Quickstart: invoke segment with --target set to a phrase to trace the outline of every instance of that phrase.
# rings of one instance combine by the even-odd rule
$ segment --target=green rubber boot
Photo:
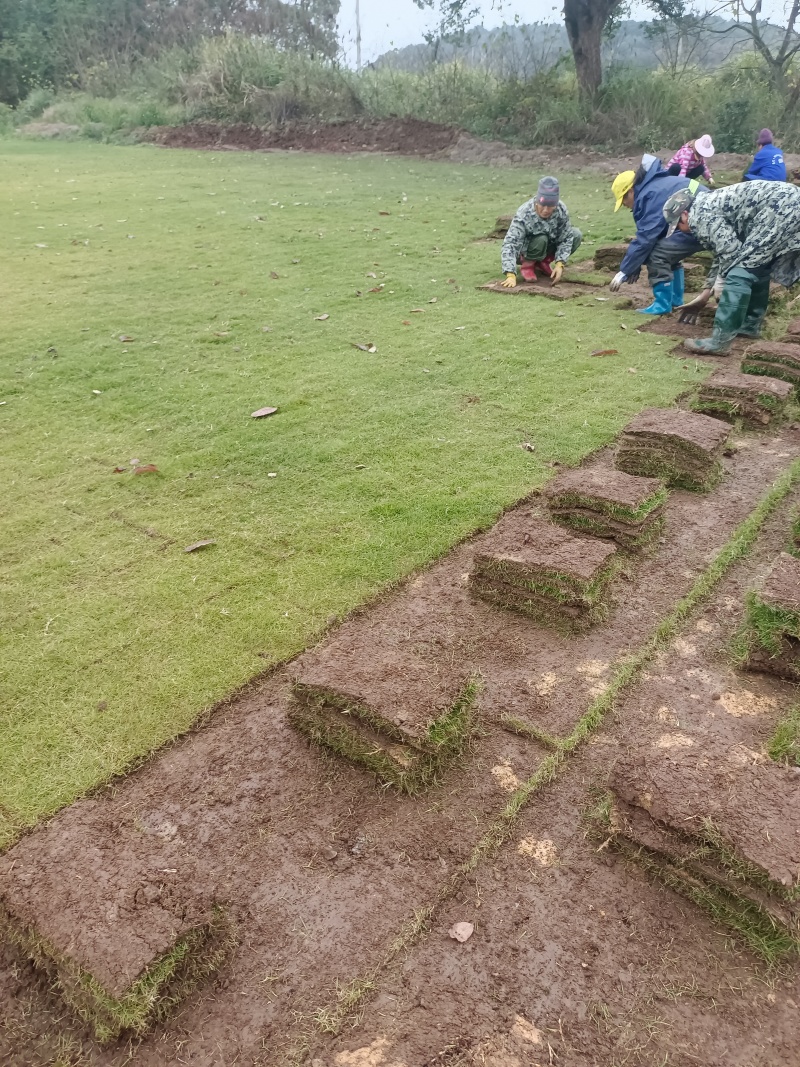
[[[727,275],[715,316],[711,338],[684,340],[684,348],[691,352],[700,354],[723,355],[729,354],[731,343],[744,325],[754,285],[758,280],[755,276],[743,268],[734,268]]]
[[[753,338],[761,337],[761,328],[768,309],[770,290],[770,279],[768,275],[767,277],[754,282],[744,323],[738,332],[738,336]]]

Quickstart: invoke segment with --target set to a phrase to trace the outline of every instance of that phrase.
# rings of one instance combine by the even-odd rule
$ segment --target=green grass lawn
[[[552,460],[570,464],[609,439],[642,406],[667,403],[697,372],[668,357],[669,342],[635,333],[636,317],[588,298],[589,307],[479,293],[474,286],[499,272],[499,245],[473,241],[530,194],[538,174],[395,159],[273,154],[172,152],[149,147],[5,142],[2,150],[5,315],[0,346],[0,565],[2,577],[0,656],[0,843],[188,727],[207,708],[255,675],[307,645],[327,624],[390,582],[427,562],[550,476]],[[619,237],[631,228],[629,213],[616,215],[603,178],[564,174],[561,191],[590,242]],[[280,406],[277,416],[255,421],[249,413],[267,404]],[[159,467],[156,474],[130,474],[132,459]],[[191,555],[182,549],[205,537],[218,543]],[[601,348],[618,348],[619,356],[591,358]],[[374,355],[352,346],[368,341],[378,346]]]

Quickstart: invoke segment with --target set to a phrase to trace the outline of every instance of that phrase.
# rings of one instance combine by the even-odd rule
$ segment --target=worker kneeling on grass
[[[632,283],[638,280],[642,266],[646,266],[654,298],[652,304],[639,311],[644,314],[663,315],[683,305],[685,288],[683,260],[702,249],[700,243],[691,235],[678,231],[667,237],[668,226],[663,215],[664,206],[672,194],[689,186],[690,178],[671,175],[656,156],[645,155],[637,171],[630,170],[619,174],[612,184],[612,191],[616,201],[615,212],[624,206],[632,211],[636,227],[636,233],[610,286],[611,292],[617,292],[624,282]]]
[[[559,197],[559,183],[555,177],[543,177],[539,182],[536,195],[519,208],[510,225],[502,246],[501,263],[506,276],[502,287],[512,288],[517,285],[517,263],[524,281],[537,281],[537,268],[544,275],[551,278],[551,284],[555,285],[560,281],[567,261],[581,244],[582,236],[581,231],[572,226],[568,210]]]
[[[666,202],[663,213],[671,234],[676,231],[693,235],[703,247],[711,249],[715,257],[704,291],[690,304],[686,305],[680,320],[693,323],[713,292],[720,296],[711,337],[684,341],[684,347],[693,352],[720,355],[726,355],[735,336],[759,337],[768,306],[771,279],[789,288],[800,278],[800,188],[784,183],[755,180],[698,196],[697,182],[692,181],[687,189],[676,192]]]

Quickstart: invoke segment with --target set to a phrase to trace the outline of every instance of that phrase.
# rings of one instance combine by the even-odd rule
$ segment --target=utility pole
[[[362,64],[361,61],[361,34],[360,11],[360,0],[355,0],[356,30],[356,49],[357,71],[360,72]]]

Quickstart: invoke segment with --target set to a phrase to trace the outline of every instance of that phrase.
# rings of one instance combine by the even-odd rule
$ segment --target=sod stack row
[[[718,483],[722,475],[721,457],[731,428],[719,420],[700,414],[678,410],[650,409],[644,411],[625,427],[621,435],[615,461],[618,469],[633,475],[663,479],[667,486],[707,492]]]
[[[560,473],[544,490],[552,518],[556,523],[581,533],[615,541],[621,548],[631,551],[640,551],[654,543],[663,531],[667,489],[660,479],[638,477],[616,470],[604,468],[580,468]]]
[[[770,762],[758,763],[741,758],[741,750],[705,748],[701,751],[675,750],[622,757],[613,768],[608,799],[596,808],[592,817],[602,837],[673,889],[679,891],[748,938],[753,946],[777,954],[800,947],[800,867],[798,861],[796,828],[800,799],[800,778],[791,770]]]
[[[765,427],[784,416],[793,391],[793,386],[787,381],[729,370],[721,370],[716,372],[701,385],[692,406],[694,411],[729,421],[738,419],[747,427],[756,429]]]
[[[800,682],[800,559],[782,552],[760,589],[751,591],[747,596],[744,622],[735,639],[734,650],[739,665],[747,669],[771,673],[794,682]]]

